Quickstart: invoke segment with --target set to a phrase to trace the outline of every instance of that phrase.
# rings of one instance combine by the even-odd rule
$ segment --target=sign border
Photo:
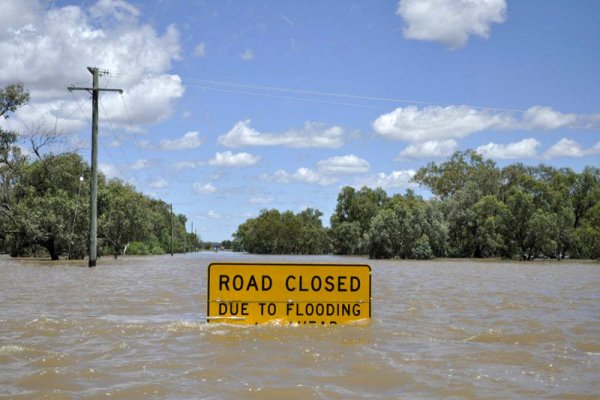
[[[372,269],[370,265],[366,264],[352,264],[330,263],[287,263],[289,262],[281,263],[272,262],[272,263],[259,262],[255,263],[249,262],[215,262],[209,264],[207,270],[207,289],[206,312],[206,322],[211,324],[211,319],[209,315],[210,295],[210,275],[212,266],[224,265],[245,266],[264,266],[283,267],[287,266],[292,267],[300,267],[304,266],[315,267],[367,267],[369,272],[369,319],[372,318],[372,275]]]

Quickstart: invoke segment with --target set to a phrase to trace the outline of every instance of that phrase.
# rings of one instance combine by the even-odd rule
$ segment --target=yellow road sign
[[[255,324],[276,321],[287,324],[337,324],[371,318],[371,270],[369,265],[310,264],[264,264],[212,263],[208,269],[207,322],[222,322],[244,324]]]

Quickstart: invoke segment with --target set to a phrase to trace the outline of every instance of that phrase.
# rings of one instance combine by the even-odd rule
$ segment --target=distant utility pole
[[[185,222],[184,225],[184,245],[183,249],[184,253],[187,253],[187,222]]]
[[[105,75],[109,71],[101,71],[95,67],[88,67],[88,69],[93,76],[93,88],[77,87],[68,87],[68,91],[79,90],[86,90],[92,94],[92,131],[91,154],[91,170],[90,193],[90,230],[89,234],[90,238],[89,259],[88,267],[95,267],[97,258],[97,175],[98,141],[98,103],[100,91],[110,91],[123,93],[123,89],[117,89],[99,88],[99,78],[100,74]]]
[[[173,207],[171,202],[170,206],[171,214],[171,252],[171,256],[175,255],[174,254],[173,240],[174,232],[173,212]]]
[[[196,241],[194,237],[191,237],[192,243],[192,252],[195,252],[196,248]],[[192,235],[194,234],[193,221],[191,221],[191,231]]]

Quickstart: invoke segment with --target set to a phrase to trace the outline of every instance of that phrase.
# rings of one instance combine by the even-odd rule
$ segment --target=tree
[[[574,231],[575,253],[576,257],[587,258],[600,259],[600,202],[599,202],[588,210],[582,219],[581,225]]]
[[[6,246],[7,236],[9,242],[13,241],[9,238],[13,236],[17,233],[10,229],[18,224],[14,219],[14,210],[15,202],[13,190],[26,159],[21,153],[20,148],[16,145],[17,137],[16,132],[4,130],[0,126],[0,253]],[[6,119],[20,107],[28,103],[29,99],[29,92],[25,90],[23,84],[19,83],[6,86],[6,87],[0,90],[0,118]]]
[[[314,210],[309,208],[297,214],[290,211],[280,212],[276,210],[263,210],[258,217],[249,219],[239,226],[237,230],[233,235],[233,244],[234,250],[260,254],[321,254],[329,250],[329,243],[326,231],[323,227],[320,218],[323,214],[318,210]]]
[[[443,199],[451,198],[456,192],[460,190],[469,182],[473,182],[479,189],[483,195],[497,195],[499,190],[499,184],[500,172],[493,161],[489,160],[484,160],[481,155],[472,150],[467,150],[462,152],[459,151],[454,153],[449,160],[439,165],[434,163],[430,163],[425,167],[419,169],[413,179],[413,181],[427,188],[435,195]]]
[[[98,206],[99,204],[99,236],[111,249],[112,255],[116,258],[120,255],[122,255],[127,244],[135,240],[142,240],[147,237],[151,229],[151,223],[146,216],[146,202],[144,196],[136,192],[132,186],[125,184],[119,180],[113,179],[105,186],[100,188]]]
[[[362,232],[360,224],[356,221],[352,222],[345,221],[340,223],[336,223],[330,230],[330,240],[332,244],[333,251],[335,254],[346,255],[353,255],[360,254],[362,242]]]
[[[369,257],[374,259],[389,258],[395,257],[398,253],[398,240],[400,230],[398,217],[395,211],[391,209],[383,209],[372,219],[369,230],[366,234],[366,239]]]
[[[60,254],[67,252],[72,258],[83,258],[87,237],[84,230],[88,223],[87,216],[87,204],[84,200],[87,196],[87,185],[82,184],[81,177],[87,180],[89,176],[88,167],[78,155],[72,154],[54,155],[50,154],[24,167],[14,191],[14,205],[11,211],[12,228],[14,232],[11,252],[12,256],[21,255],[31,246],[38,245],[46,248],[52,260],[57,260]]]
[[[493,256],[499,253],[503,245],[502,222],[506,218],[509,211],[505,204],[499,200],[494,196],[489,195],[483,197],[473,206],[473,210],[475,222],[474,242],[475,251],[481,257],[488,257]]]
[[[359,254],[361,245],[361,239],[369,229],[371,221],[388,201],[387,194],[381,188],[371,189],[367,187],[363,187],[358,191],[351,187],[346,186],[339,192],[335,212],[330,219],[331,223],[331,240],[336,243],[339,247],[334,246],[336,254]]]

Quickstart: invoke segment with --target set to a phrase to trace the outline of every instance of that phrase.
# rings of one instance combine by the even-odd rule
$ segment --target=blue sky
[[[337,194],[343,185],[382,187],[389,193],[402,193],[412,186],[410,179],[415,170],[431,161],[440,162],[457,150],[474,149],[502,166],[511,163],[544,164],[581,170],[585,165],[600,165],[600,1],[409,0],[395,1],[141,1],[106,0],[77,2],[65,1],[7,0],[0,4],[0,86],[22,80],[32,93],[31,103],[2,124],[25,135],[37,127],[62,131],[64,137],[50,151],[76,150],[89,159],[91,101],[86,92],[68,93],[66,86],[92,84],[86,66],[98,66],[110,72],[101,78],[101,87],[124,88],[125,94],[102,93],[100,167],[110,177],[119,177],[150,195],[173,203],[176,212],[186,214],[204,240],[227,240],[241,222],[265,208],[299,211],[308,206],[322,210],[326,225],[335,207]]]

